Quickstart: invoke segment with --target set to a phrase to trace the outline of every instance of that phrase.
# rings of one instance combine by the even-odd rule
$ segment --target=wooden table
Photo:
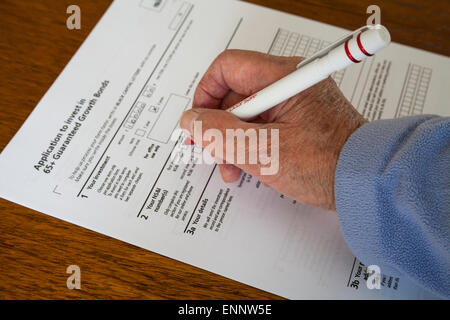
[[[0,299],[109,299],[113,298],[148,299],[271,299],[280,297],[136,247],[120,241],[53,218],[4,200],[0,200]],[[57,0],[1,0],[0,8],[0,151],[4,148],[81,44],[109,5],[111,0]],[[382,21],[390,30],[394,41],[450,56],[450,2],[446,0],[390,0],[377,3],[382,9]],[[251,0],[251,2],[353,30],[366,23],[366,7],[375,1],[370,0],[307,0],[303,1],[283,0]],[[66,8],[71,4],[79,4],[82,14],[82,29],[70,31],[66,28]],[[81,290],[69,290],[66,286],[66,267],[73,264],[79,265],[81,269]]]

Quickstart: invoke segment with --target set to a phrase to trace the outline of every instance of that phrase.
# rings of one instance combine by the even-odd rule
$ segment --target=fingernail
[[[233,165],[229,164],[224,164],[226,165],[222,165],[221,170],[222,180],[223,178],[224,182],[233,182],[240,178],[241,173],[241,169]]]
[[[185,130],[187,130],[192,136],[193,132],[193,124],[194,122],[197,118],[199,113],[194,109],[190,109],[190,110],[185,111],[182,115],[180,122],[180,127]]]

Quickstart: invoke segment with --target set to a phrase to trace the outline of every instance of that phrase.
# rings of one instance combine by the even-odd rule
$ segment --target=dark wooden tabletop
[[[139,248],[0,199],[0,299],[115,299],[119,298],[142,299],[271,299],[280,297]],[[4,148],[42,97],[110,4],[111,0],[40,0],[1,0],[0,8],[0,151]],[[446,0],[391,0],[375,2],[381,9],[381,22],[389,28],[393,41],[450,56],[450,2]],[[251,2],[312,19],[350,29],[355,29],[366,23],[366,8],[375,1],[369,0],[251,0]],[[66,25],[66,7],[76,3],[81,9],[81,30],[67,30]],[[66,268],[73,263],[81,267],[81,290],[68,290]]]

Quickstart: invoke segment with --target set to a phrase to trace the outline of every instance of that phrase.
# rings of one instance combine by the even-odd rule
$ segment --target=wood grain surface
[[[143,299],[275,299],[280,297],[139,248],[0,199],[0,299]],[[78,48],[110,4],[111,0],[40,0],[1,0],[0,8],[0,151],[4,148]],[[382,9],[382,23],[388,27],[394,41],[445,55],[450,55],[450,0],[393,0],[376,2]],[[365,24],[367,16],[364,10],[375,1],[335,0],[251,0],[251,2],[349,29],[354,29]],[[79,5],[82,13],[81,30],[67,30],[66,25],[66,8],[73,3]],[[66,286],[66,267],[73,264],[81,267],[81,290],[69,290]]]

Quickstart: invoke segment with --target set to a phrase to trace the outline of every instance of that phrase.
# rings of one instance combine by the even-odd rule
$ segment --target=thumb
[[[237,180],[240,176],[241,170],[236,166],[232,164],[226,163],[227,158],[231,163],[235,163],[237,149],[233,148],[231,154],[227,154],[226,146],[227,128],[232,130],[241,129],[245,131],[251,128],[256,128],[259,124],[249,123],[241,120],[229,112],[217,109],[195,108],[184,112],[180,120],[180,127],[189,133],[191,138],[196,144],[208,149],[215,158],[218,163],[222,177],[225,182],[231,182]],[[242,164],[237,166],[243,168]],[[221,138],[221,142],[216,140]],[[210,145],[214,145],[212,149]]]
[[[227,129],[243,129],[244,131],[250,128],[256,128],[257,124],[245,122],[241,120],[232,114],[223,110],[202,108],[193,108],[184,112],[180,120],[180,127],[184,130],[188,132],[196,144],[206,147],[211,142],[208,138],[206,141],[199,141],[206,139],[202,139],[209,130],[214,129],[219,131],[225,140]]]

